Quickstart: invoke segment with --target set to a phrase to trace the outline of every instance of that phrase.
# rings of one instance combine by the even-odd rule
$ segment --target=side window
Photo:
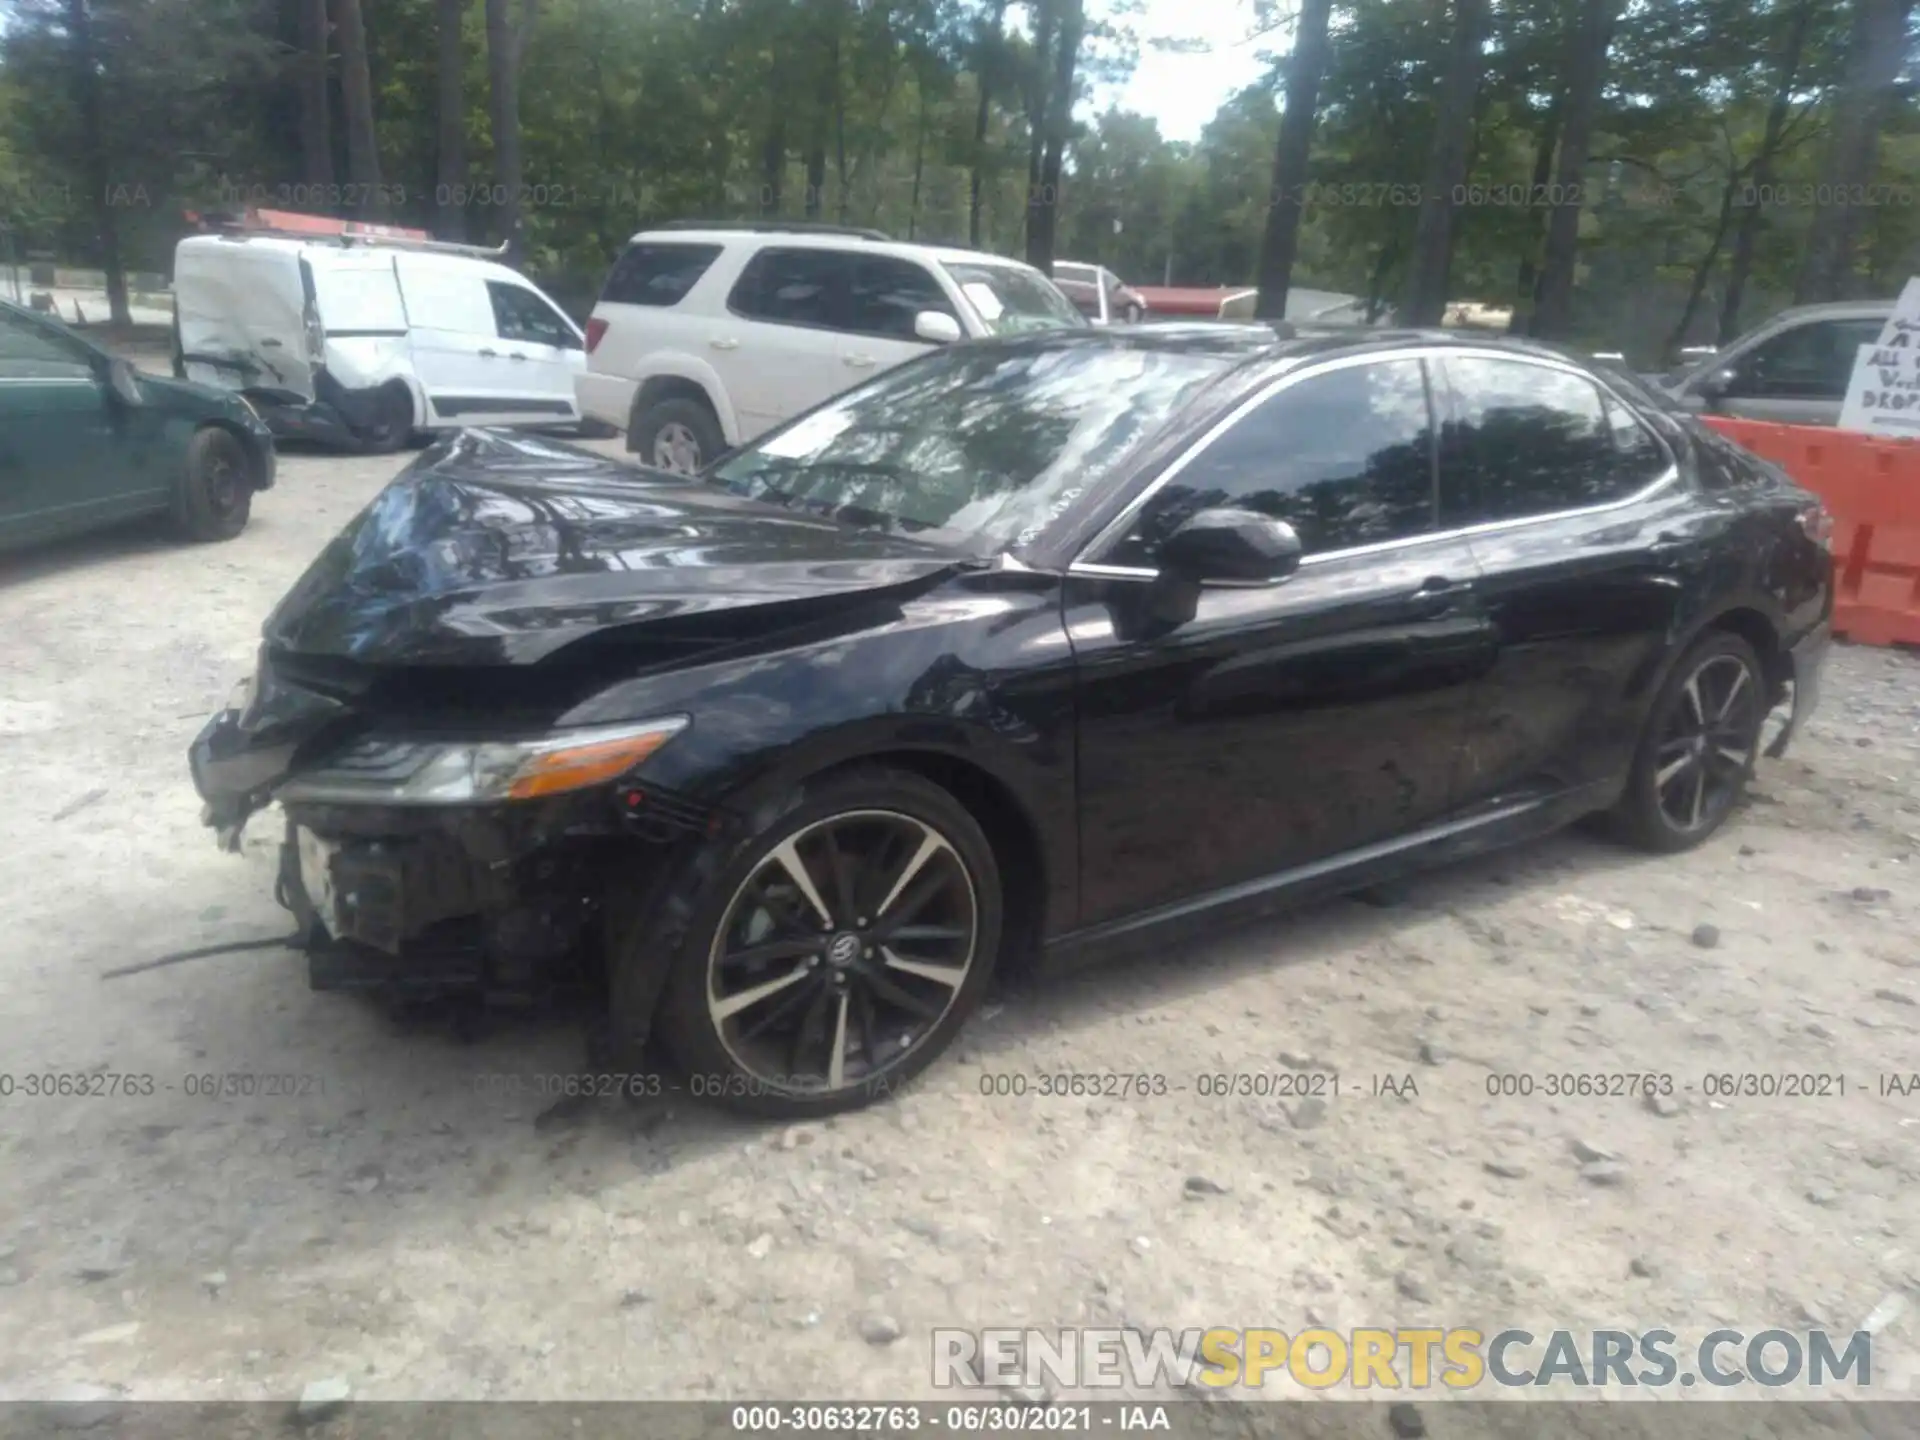
[[[1478,524],[1577,509],[1626,498],[1655,481],[1669,464],[1665,449],[1633,413],[1580,375],[1519,359],[1448,357],[1443,363],[1452,400],[1451,413],[1441,432],[1441,518],[1444,526]]]
[[[1820,400],[1843,401],[1859,345],[1874,343],[1884,323],[1879,320],[1835,320],[1814,322],[1794,327],[1768,338],[1736,363],[1734,383],[1727,393],[1729,397]]]
[[[857,333],[911,341],[916,340],[914,321],[919,312],[935,311],[959,321],[958,314],[935,278],[921,265],[891,257],[874,256],[861,258],[854,263],[850,284],[847,329]]]
[[[1198,510],[1220,506],[1249,509],[1292,523],[1309,555],[1418,536],[1435,525],[1433,428],[1421,362],[1409,359],[1348,366],[1298,381],[1258,406],[1191,459],[1148,503],[1130,535],[1103,560],[1118,565],[1155,567],[1160,542]]]
[[[600,297],[603,302],[663,307],[675,305],[688,293],[721,253],[721,246],[645,242],[630,245],[615,264],[606,281]]]
[[[0,376],[18,379],[53,379],[90,378],[93,374],[91,356],[82,345],[46,327],[0,311]]]
[[[860,257],[843,252],[820,249],[768,249],[761,250],[744,268],[728,299],[729,308],[744,318],[797,326],[844,328],[846,296],[850,274]]]
[[[487,281],[487,287],[494,314],[497,333],[502,339],[567,348],[580,348],[580,343],[562,316],[541,296],[528,289],[503,282]]]

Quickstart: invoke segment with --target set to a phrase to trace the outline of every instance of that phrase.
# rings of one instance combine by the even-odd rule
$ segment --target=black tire
[[[1691,850],[1716,832],[1736,807],[1752,773],[1769,704],[1765,673],[1752,646],[1737,634],[1715,631],[1694,644],[1676,665],[1650,709],[1624,794],[1608,818],[1615,833],[1631,843],[1659,854]]]
[[[174,492],[171,510],[172,525],[185,538],[200,542],[227,541],[239,535],[247,526],[255,481],[250,458],[242,442],[229,431],[212,425],[196,432],[187,449],[185,468]]]
[[[384,454],[396,452],[408,444],[414,434],[414,408],[411,394],[404,384],[396,382],[383,387],[376,393],[373,412],[369,420],[357,432],[365,453]]]
[[[627,449],[640,457],[642,463],[678,473],[691,473],[708,465],[726,450],[726,443],[718,420],[710,407],[701,401],[676,397],[638,406],[628,433]],[[677,450],[685,457],[679,464],[661,464],[668,448]],[[686,445],[690,443],[696,453],[685,458]]]
[[[999,956],[1004,906],[996,856],[978,822],[950,793],[921,776],[892,768],[862,767],[830,773],[756,812],[740,834],[700,843],[657,883],[652,904],[634,908],[609,947],[609,1027],[616,1060],[638,1072],[645,1035],[656,1036],[694,1094],[749,1113],[792,1120],[849,1110],[898,1092],[942,1052],[984,996]],[[831,909],[871,902],[877,889],[896,915],[857,916],[866,955],[838,953],[854,928],[815,931],[796,885],[785,902],[760,884],[768,869],[790,876],[776,853],[787,843]],[[902,926],[929,913],[938,918],[951,897],[970,902],[971,940],[908,938]],[[851,870],[821,863],[818,836],[832,836],[831,845],[863,833],[898,836],[877,848],[870,871],[861,852],[837,850]],[[898,955],[909,944],[965,944],[965,967],[955,981],[931,979],[935,957]],[[916,868],[907,857],[914,835],[933,835],[943,845]],[[802,1074],[813,1059],[845,1068],[836,1088],[829,1072]],[[736,964],[754,947],[783,952],[747,967]],[[780,1071],[748,1061],[780,1050]],[[779,1003],[739,1003],[757,988]],[[778,1025],[782,1012],[790,1012],[798,1040]],[[894,1003],[903,989],[917,1008],[911,1013]],[[941,931],[949,926],[915,923],[915,932]],[[717,1013],[731,1003],[739,1019]],[[910,959],[919,970],[894,969]]]

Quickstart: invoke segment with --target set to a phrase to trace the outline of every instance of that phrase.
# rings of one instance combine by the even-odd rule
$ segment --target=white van
[[[569,318],[531,282],[474,247],[361,235],[295,236],[242,231],[192,236],[180,242],[175,253],[176,375],[243,393],[279,435],[309,437],[375,451],[395,450],[415,435],[470,425],[569,425],[579,423],[574,376],[585,368],[584,336]]]

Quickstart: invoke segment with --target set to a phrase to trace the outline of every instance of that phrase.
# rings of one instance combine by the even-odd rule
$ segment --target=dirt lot
[[[681,1100],[561,1111],[486,1080],[575,1068],[576,1034],[559,1020],[519,1020],[469,1043],[306,988],[299,962],[272,949],[111,978],[104,972],[181,948],[284,931],[270,894],[274,825],[256,821],[243,856],[220,855],[200,826],[183,756],[194,731],[251,663],[259,621],[319,545],[396,470],[396,461],[292,456],[239,541],[189,550],[136,531],[0,563],[0,884],[10,922],[0,934],[0,1071],[155,1076],[145,1097],[0,1100],[0,1396],[285,1397],[337,1377],[361,1397],[897,1397],[931,1395],[928,1334],[934,1325],[1458,1325],[1854,1328],[1876,1314],[1875,1390],[1920,1398],[1920,1099],[1878,1095],[1878,1077],[1920,1071],[1920,890],[1911,877],[1920,846],[1920,659],[1844,647],[1833,658],[1822,716],[1790,758],[1764,770],[1747,810],[1701,853],[1654,861],[1579,835],[1427,877],[1389,904],[1334,903],[1281,923],[996,1002],[913,1094],[828,1125],[766,1129]],[[1489,1073],[1670,1072],[1675,1103],[1488,1095]],[[1065,1070],[1166,1076],[1168,1094],[1130,1100],[985,1096],[982,1083]],[[1275,1076],[1291,1067],[1340,1072],[1325,1104],[1199,1094],[1207,1075]],[[1844,1074],[1845,1097],[1707,1099],[1710,1073]],[[210,1100],[187,1092],[193,1075],[305,1076],[303,1094]],[[1418,1094],[1376,1095],[1377,1077],[1411,1077]]]

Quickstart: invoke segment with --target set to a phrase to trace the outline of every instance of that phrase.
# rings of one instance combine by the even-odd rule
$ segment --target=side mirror
[[[1160,555],[1163,573],[1188,582],[1257,584],[1277,582],[1294,573],[1301,561],[1304,547],[1292,525],[1251,511],[1214,507],[1194,514],[1163,542]]]
[[[138,406],[144,403],[135,367],[124,358],[114,357],[107,361],[104,377],[108,388],[121,403],[131,406]]]
[[[1694,388],[1703,400],[1718,401],[1730,393],[1739,379],[1738,373],[1734,367],[1729,366],[1714,370],[1700,380]]]
[[[917,338],[935,344],[946,344],[958,342],[963,338],[963,332],[957,320],[950,315],[936,311],[922,311],[915,315],[914,332]]]

